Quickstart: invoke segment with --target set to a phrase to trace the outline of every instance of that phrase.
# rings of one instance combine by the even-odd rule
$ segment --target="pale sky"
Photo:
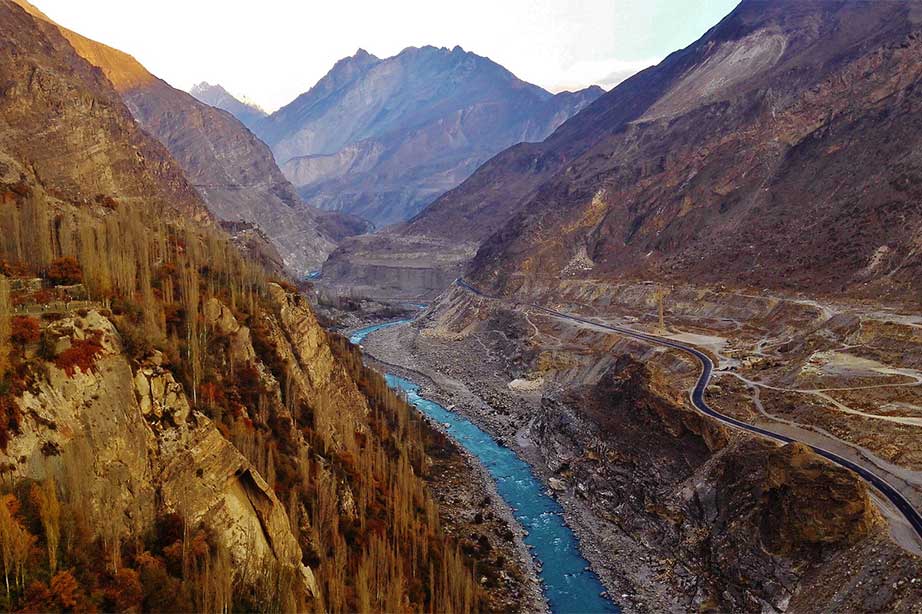
[[[556,92],[596,84],[609,89],[634,72],[660,61],[669,53],[690,44],[733,9],[739,0],[253,0],[160,0],[155,3],[119,0],[32,0],[33,4],[63,26],[134,55],[148,70],[184,91],[202,80],[221,84],[236,96],[246,96],[272,112],[315,84],[338,59],[351,55],[360,47],[381,58],[392,56],[408,46],[462,47],[500,63],[522,79]]]

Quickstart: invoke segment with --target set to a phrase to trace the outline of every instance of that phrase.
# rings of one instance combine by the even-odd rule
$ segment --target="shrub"
[[[55,365],[66,373],[70,377],[72,378],[78,368],[85,373],[89,373],[95,369],[95,362],[103,348],[100,342],[100,334],[97,333],[92,337],[80,340],[76,340],[72,343],[71,347],[64,351],[55,358]]]
[[[11,333],[10,338],[12,342],[22,347],[31,343],[35,343],[39,341],[41,337],[41,332],[40,321],[35,318],[27,316],[17,316],[12,319]]]
[[[83,273],[79,264],[75,258],[69,256],[65,256],[52,261],[47,274],[47,278],[55,285],[71,285],[81,283],[83,279]]]
[[[42,289],[37,291],[33,294],[32,300],[36,303],[41,304],[46,304],[50,303],[54,301],[58,298],[57,293],[47,288]]]
[[[118,325],[118,330],[120,334],[124,351],[127,356],[137,362],[144,358],[151,353],[154,347],[149,334],[140,326],[136,325],[127,319],[122,318]]]

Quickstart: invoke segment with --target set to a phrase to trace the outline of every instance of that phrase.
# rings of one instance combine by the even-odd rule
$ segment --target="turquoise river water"
[[[529,465],[510,449],[500,444],[470,421],[419,395],[419,386],[412,381],[386,373],[386,381],[392,388],[402,390],[411,404],[424,414],[444,425],[449,435],[462,446],[479,459],[496,483],[498,493],[513,510],[517,520],[528,531],[525,541],[538,565],[544,593],[553,613],[616,613],[620,611],[614,603],[601,595],[605,590],[597,575],[588,569],[588,563],[579,552],[576,536],[565,523],[560,505],[546,493],[542,483],[534,475]],[[366,327],[353,333],[349,339],[359,345],[370,334],[379,330],[409,322],[408,319]]]

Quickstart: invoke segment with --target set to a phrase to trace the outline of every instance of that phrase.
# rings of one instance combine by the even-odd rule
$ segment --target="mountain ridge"
[[[596,86],[576,92],[551,93],[519,79],[498,63],[457,46],[453,48],[408,47],[392,57],[381,59],[362,49],[338,61],[316,85],[256,125],[255,130],[271,147],[284,172],[307,202],[322,209],[339,210],[364,216],[380,226],[406,220],[439,195],[459,184],[483,161],[515,142],[539,140],[603,92]]]
[[[269,148],[231,114],[201,102],[189,94],[174,88],[145,69],[135,58],[121,51],[87,38],[53,22],[25,0],[14,0],[28,12],[58,28],[79,54],[103,71],[141,126],[166,146],[217,218],[230,223],[245,222],[259,226],[280,254],[287,270],[295,276],[302,276],[317,268],[336,243],[326,232],[322,218],[329,215],[305,206],[277,166]]]
[[[558,128],[543,143],[517,145],[494,157],[458,188],[444,195],[397,232],[407,236],[450,236],[483,242],[471,270],[478,281],[511,290],[531,275],[577,275],[569,265],[585,257],[581,275],[690,276],[730,282],[860,292],[889,279],[889,294],[906,293],[918,250],[894,216],[903,216],[909,228],[918,227],[920,217],[907,206],[915,192],[910,144],[920,138],[908,109],[914,108],[919,74],[909,61],[917,44],[919,18],[908,5],[844,3],[779,3],[766,10],[763,3],[746,1],[694,44],[624,82]],[[835,249],[821,246],[820,235],[799,233],[795,220],[817,216],[836,229]],[[849,144],[861,139],[889,152],[887,166],[856,151],[846,156]],[[853,228],[863,218],[866,238],[844,244],[845,224]],[[817,178],[810,183],[794,161],[813,170]],[[861,174],[847,169],[859,158],[866,158]],[[880,137],[898,129],[901,139]],[[863,78],[861,71],[875,70],[873,79]],[[802,207],[798,194],[812,195]],[[903,180],[905,188],[887,187]]]
[[[188,93],[202,102],[224,110],[232,114],[251,131],[258,122],[267,116],[266,112],[256,104],[239,99],[228,92],[223,86],[202,81],[191,88]]]

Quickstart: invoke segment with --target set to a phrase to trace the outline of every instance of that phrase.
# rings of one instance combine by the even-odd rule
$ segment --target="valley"
[[[680,413],[674,420],[668,415],[683,405],[692,408],[688,394],[699,378],[698,364],[640,341],[610,336],[603,323],[613,321],[612,306],[587,314],[584,302],[567,302],[565,308],[603,326],[563,320],[542,310],[503,304],[456,286],[411,325],[384,331],[365,339],[364,348],[372,355],[424,382],[422,393],[463,414],[528,459],[567,509],[567,520],[580,534],[584,551],[612,594],[631,596],[617,601],[628,610],[686,609],[706,600],[706,577],[725,587],[744,561],[704,562],[693,548],[676,548],[673,533],[689,531],[700,511],[686,507],[702,495],[699,484],[690,492],[668,490],[666,485],[694,469],[696,456],[709,451],[738,464],[756,449],[767,452],[775,445],[706,425],[707,420]],[[849,473],[814,465],[830,482],[809,478],[821,502],[814,511],[817,531],[826,536],[813,547],[842,551],[836,560],[849,559],[858,571],[850,586],[836,595],[840,608],[864,610],[885,594],[892,608],[918,599],[918,587],[897,580],[919,574],[919,537],[885,498],[853,481],[841,481]],[[774,419],[760,419],[756,408],[739,413],[750,397],[729,395],[721,375],[708,389],[707,403],[745,422],[831,450],[884,476],[918,506],[918,482],[913,471],[883,460],[859,438],[857,445],[803,422],[796,426]],[[673,406],[652,423],[645,415],[602,418],[577,408],[593,397],[582,383],[611,368],[625,369],[626,354],[644,362],[652,373],[656,394]],[[633,291],[648,294],[637,310],[624,310],[616,320],[658,336],[714,342],[701,325],[690,330],[673,322],[703,315],[690,305],[682,316],[666,309],[670,332],[659,331],[654,291],[641,284]],[[783,549],[772,549],[766,578],[784,584],[813,576],[838,577],[842,569],[788,569],[793,576],[776,575],[800,555],[789,547],[807,548],[811,539],[805,534]],[[661,452],[637,440],[632,448],[608,439],[607,420],[619,421],[625,428],[664,429]],[[629,467],[657,457],[654,476],[613,477],[599,462],[607,457]],[[868,548],[899,562],[892,571],[900,590],[891,589],[875,567],[860,564]],[[752,584],[733,600],[741,608],[750,599],[786,601],[793,597],[780,587],[751,594]],[[618,491],[629,484],[652,479],[633,502]],[[799,589],[799,610],[811,611],[815,589]],[[713,346],[698,345],[717,361],[715,373],[722,373],[727,361]],[[628,388],[616,393],[642,399],[647,384],[638,381],[639,391]],[[673,586],[674,593],[657,593],[651,577]],[[659,455],[676,446],[684,455],[668,462]],[[816,306],[804,306],[804,318],[814,315]]]
[[[464,8],[417,31],[427,12],[366,28],[376,5],[305,7],[272,2],[247,16],[231,5],[201,24],[175,23],[175,40],[141,45],[159,31],[87,2],[93,32],[132,33],[145,60],[191,87],[183,92],[131,55],[75,32],[25,0],[0,0],[0,555],[2,611],[480,613],[687,612],[691,613],[922,612],[922,4],[913,0],[743,0],[680,44],[665,16],[687,22],[716,7],[652,0],[648,5],[530,5],[527,19],[505,3],[474,23]],[[641,34],[669,42],[659,60],[603,91],[623,65],[644,65]],[[472,33],[530,75],[546,75],[540,87],[466,46]],[[230,93],[248,82],[270,107]],[[555,58],[567,66],[565,80],[549,78]],[[84,18],[49,0],[49,14]],[[195,41],[178,35],[193,24]]]

